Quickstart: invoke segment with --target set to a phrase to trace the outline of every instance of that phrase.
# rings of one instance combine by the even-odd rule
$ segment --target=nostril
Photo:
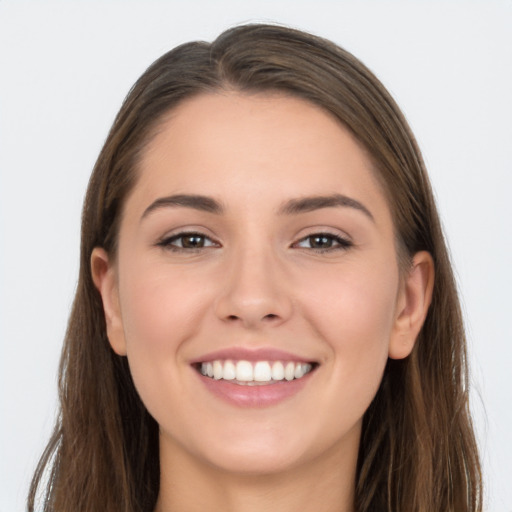
[[[263,317],[265,319],[273,320],[272,319],[278,318],[278,316],[274,314],[268,314]]]

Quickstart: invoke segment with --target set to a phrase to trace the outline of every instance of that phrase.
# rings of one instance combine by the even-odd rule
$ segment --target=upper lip
[[[251,349],[243,347],[232,347],[208,353],[191,360],[191,364],[195,364],[217,360],[244,360],[253,362],[262,361],[288,361],[308,363],[315,362],[311,359],[289,352],[273,348],[263,348]]]

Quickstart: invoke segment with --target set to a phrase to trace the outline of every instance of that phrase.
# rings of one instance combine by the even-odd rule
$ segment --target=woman
[[[61,416],[36,473],[28,502],[31,510],[46,467],[51,468],[44,511],[175,511],[205,508],[230,510],[401,511],[476,511],[481,509],[480,467],[468,409],[464,331],[454,281],[426,172],[412,133],[393,100],[374,76],[354,57],[327,41],[294,30],[264,25],[248,25],[229,30],[211,44],[190,42],[158,59],[135,84],[117,117],[91,177],[83,214],[80,280],[63,351],[60,376]]]

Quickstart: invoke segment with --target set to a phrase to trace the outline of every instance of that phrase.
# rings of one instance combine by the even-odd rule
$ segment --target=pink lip
[[[261,408],[275,405],[297,394],[309,381],[315,370],[301,378],[290,381],[280,381],[276,383],[270,384],[250,386],[236,384],[230,381],[220,380],[216,380],[212,378],[203,376],[197,371],[197,376],[209,391],[221,399],[229,403],[238,407],[246,407]]]
[[[217,360],[243,360],[255,362],[258,361],[281,361],[304,362],[312,362],[311,360],[288,352],[272,348],[249,349],[241,347],[233,347],[208,353],[192,360],[190,364],[195,364]]]

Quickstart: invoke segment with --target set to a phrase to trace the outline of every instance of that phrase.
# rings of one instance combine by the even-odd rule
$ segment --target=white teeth
[[[200,373],[216,380],[231,380],[241,383],[268,383],[285,380],[288,381],[301,378],[312,370],[312,365],[308,363],[285,362],[277,361],[273,362],[265,361],[260,361],[253,363],[243,360],[235,362],[230,360],[215,360],[208,362],[202,363],[200,367]]]
[[[295,369],[295,364],[292,362],[290,362],[286,364],[284,372],[284,376],[286,380],[290,381],[294,379]]]
[[[304,369],[302,364],[298,364],[295,368],[294,377],[297,379],[303,377],[305,373],[304,370]]]
[[[232,380],[236,379],[236,368],[233,362],[231,361],[227,361],[224,363],[223,374],[223,379],[228,380]]]
[[[278,361],[272,365],[272,379],[277,381],[285,379],[284,378],[284,367],[282,362]]]
[[[269,362],[257,362],[254,368],[254,381],[263,382],[269,382],[272,378],[271,368]]]
[[[217,360],[213,362],[213,378],[216,380],[220,380],[223,376],[223,366],[221,362]]]
[[[243,382],[248,382],[254,380],[253,375],[253,368],[251,363],[247,361],[238,361],[236,365],[236,380]]]

